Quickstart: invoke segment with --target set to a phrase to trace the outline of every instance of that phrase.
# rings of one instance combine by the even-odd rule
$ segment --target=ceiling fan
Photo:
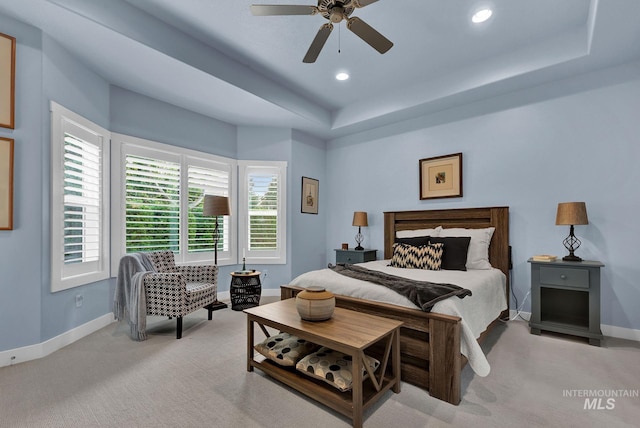
[[[330,22],[323,24],[311,44],[303,60],[304,63],[314,63],[333,29],[333,24],[339,23],[343,20],[347,20],[347,28],[383,55],[392,47],[393,43],[358,17],[350,16],[356,8],[365,7],[379,0],[318,0],[318,6],[296,5],[251,5],[252,15],[261,16],[286,15],[313,15],[320,14]]]

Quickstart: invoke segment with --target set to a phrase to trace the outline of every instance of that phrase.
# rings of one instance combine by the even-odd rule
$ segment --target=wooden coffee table
[[[250,373],[256,367],[274,378],[319,402],[352,419],[354,427],[361,427],[363,411],[390,389],[396,393],[400,393],[400,351],[399,330],[402,322],[336,307],[333,317],[327,321],[317,322],[303,321],[298,314],[295,305],[295,299],[288,299],[269,304],[244,310],[247,315],[247,369]],[[289,333],[312,342],[352,356],[352,373],[353,385],[351,391],[342,392],[323,382],[311,378],[291,368],[284,367],[263,358],[256,359],[254,348],[254,322],[258,325],[267,337],[271,335],[265,327],[271,327],[279,331]],[[366,351],[369,356],[372,349],[377,349],[381,364],[376,373],[369,373],[369,380],[363,378],[362,371],[363,367],[369,371],[368,366],[364,361]]]

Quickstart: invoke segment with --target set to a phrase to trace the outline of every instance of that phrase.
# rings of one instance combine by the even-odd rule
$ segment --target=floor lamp
[[[223,196],[205,195],[203,207],[203,216],[215,217],[214,240],[214,263],[217,268],[218,262],[217,257],[219,238],[219,216],[226,216],[231,215],[229,203],[229,198]],[[212,304],[214,309],[225,308],[228,306],[224,303],[217,301]]]

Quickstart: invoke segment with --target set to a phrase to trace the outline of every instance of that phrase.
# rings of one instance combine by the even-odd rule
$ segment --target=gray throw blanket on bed
[[[355,265],[347,264],[339,264],[336,266],[329,264],[329,269],[346,276],[384,286],[406,297],[413,303],[424,311],[429,312],[435,303],[450,297],[455,296],[463,298],[472,294],[470,290],[451,284],[434,283],[426,281],[417,281],[359,267]]]
[[[113,312],[116,320],[126,319],[130,327],[131,337],[136,340],[146,340],[146,296],[143,281],[146,274],[155,271],[154,267],[147,255],[143,253],[134,253],[123,256],[120,261],[114,300],[114,307]]]

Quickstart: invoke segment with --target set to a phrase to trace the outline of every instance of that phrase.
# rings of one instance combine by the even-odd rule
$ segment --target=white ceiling
[[[353,13],[390,39],[395,46],[383,56],[347,29],[344,22],[335,28],[315,64],[303,64],[302,59],[320,26],[327,21],[320,16],[252,16],[250,4],[317,4],[311,0],[0,0],[0,12],[42,29],[112,84],[238,125],[263,125],[295,128],[327,140],[463,105],[578,74],[640,59],[640,0],[380,0]],[[494,12],[490,20],[480,26],[469,22],[473,12],[488,5]],[[333,78],[337,71],[348,71],[352,78],[342,83]]]

